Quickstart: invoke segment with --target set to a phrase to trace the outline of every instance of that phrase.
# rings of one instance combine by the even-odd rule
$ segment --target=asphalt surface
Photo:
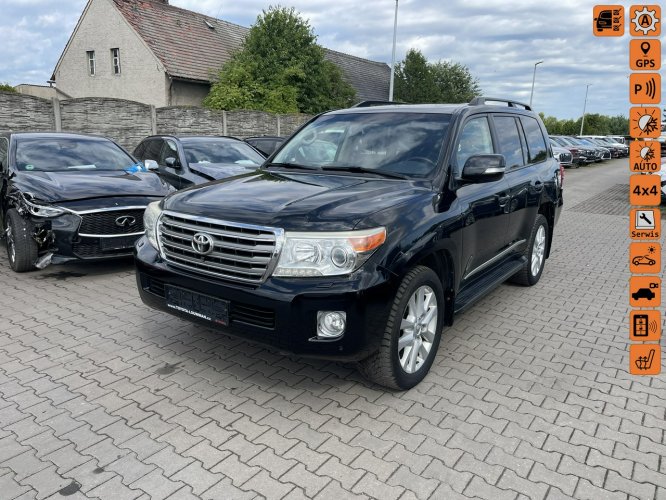
[[[629,374],[628,160],[615,161],[565,172],[565,208],[555,232],[552,252],[539,285],[529,288],[504,284],[457,318],[455,326],[446,329],[432,371],[420,385],[407,392],[391,392],[365,382],[352,367],[341,364],[291,358],[148,309],[139,301],[131,262],[61,266],[19,275],[10,271],[4,249],[0,247],[0,498],[4,500],[41,498],[159,499],[302,498],[453,499],[460,498],[515,499],[519,498],[666,499],[666,375],[637,377]]]

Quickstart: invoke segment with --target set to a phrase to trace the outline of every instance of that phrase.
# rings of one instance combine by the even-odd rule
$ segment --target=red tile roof
[[[172,6],[162,0],[113,0],[118,9],[162,63],[172,78],[210,82],[219,70],[229,59],[233,51],[239,48],[249,29],[241,26],[191,11]],[[388,95],[390,69],[387,64],[368,60],[325,49],[326,57],[340,67],[349,82],[357,91],[357,97],[362,100],[386,99]]]

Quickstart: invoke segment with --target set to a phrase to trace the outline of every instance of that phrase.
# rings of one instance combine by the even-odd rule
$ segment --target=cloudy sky
[[[628,115],[629,36],[600,38],[592,35],[592,10],[597,1],[575,0],[542,1],[514,0],[399,0],[396,60],[402,60],[409,48],[419,48],[431,62],[444,60],[463,63],[476,76],[485,95],[507,97],[525,102],[529,101],[535,62],[544,60],[537,68],[533,103],[536,110],[560,118],[578,118],[582,113],[587,83],[591,84],[587,104],[587,112],[611,115]],[[0,39],[3,43],[0,59],[0,82],[46,84],[87,0],[0,0]],[[294,7],[311,23],[321,46],[390,64],[392,44],[395,0],[283,0],[279,4]],[[252,25],[262,10],[277,2],[261,0],[170,0],[170,4],[246,26]],[[615,2],[628,9],[633,2]]]

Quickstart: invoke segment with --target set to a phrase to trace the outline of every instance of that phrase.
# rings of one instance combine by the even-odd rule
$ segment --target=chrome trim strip
[[[143,205],[141,206],[128,206],[108,208],[95,209],[80,211],[76,211],[68,209],[71,212],[78,215],[82,215],[94,213],[106,212],[115,211],[132,210],[141,209],[145,210],[148,205]]]
[[[139,236],[144,234],[144,230],[140,232],[123,234],[104,235],[88,234],[79,233],[80,238],[81,237],[96,238],[114,238],[132,236]]]
[[[520,240],[515,243],[487,261],[471,271],[466,274],[462,279],[466,279],[480,271],[488,267],[505,256],[517,247],[521,245],[528,240]]]

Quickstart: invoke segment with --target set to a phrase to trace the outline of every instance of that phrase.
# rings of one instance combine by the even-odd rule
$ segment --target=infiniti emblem
[[[202,255],[208,255],[213,251],[214,247],[214,242],[213,238],[209,235],[205,233],[197,233],[193,236],[191,245],[194,251]]]
[[[115,224],[119,227],[127,227],[135,224],[137,222],[136,221],[135,217],[129,216],[121,216],[115,219]]]

